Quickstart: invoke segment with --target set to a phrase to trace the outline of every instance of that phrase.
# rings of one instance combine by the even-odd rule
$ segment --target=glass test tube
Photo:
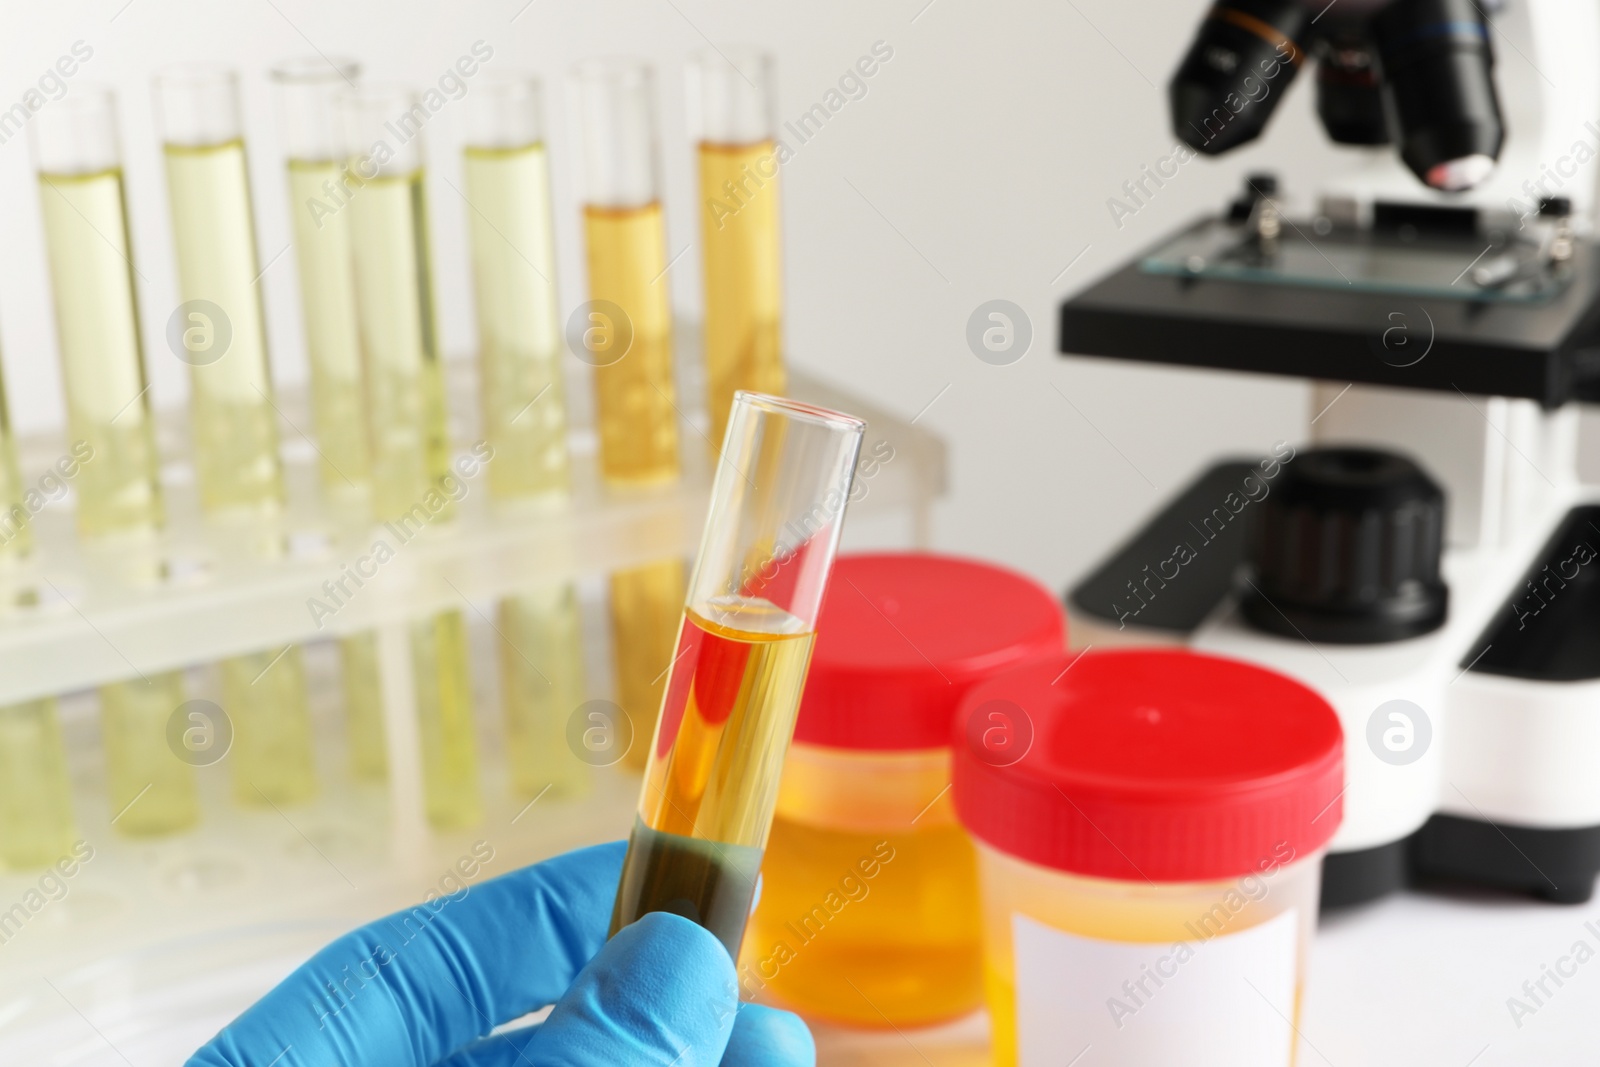
[[[311,385],[312,410],[324,489],[337,501],[357,499],[370,488],[366,420],[348,205],[360,182],[350,173],[335,110],[336,97],[357,81],[361,69],[355,61],[317,56],[286,61],[273,68],[271,76],[277,88],[281,132],[286,154],[291,214]],[[375,633],[367,632],[339,638],[350,767],[359,779],[382,780],[387,768]]]
[[[282,507],[283,485],[259,279],[258,261],[236,71],[219,66],[183,66],[164,69],[154,80],[154,96],[163,149],[182,306],[184,361],[190,364],[192,450],[203,509],[209,516],[274,514]],[[236,800],[246,804],[291,803],[309,799],[316,791],[314,753],[301,650],[273,648],[223,661],[223,709],[233,722],[235,740],[229,754]]]
[[[696,141],[701,202],[707,399],[713,443],[721,440],[734,393],[741,389],[781,395],[787,388],[781,340],[781,267],[778,182],[773,113],[773,63],[770,55],[747,47],[696,52],[688,68],[688,95],[692,137]]]
[[[106,86],[79,85],[69,95],[44,107],[29,126],[38,174],[69,436],[92,449],[77,478],[79,532],[86,538],[151,534],[162,525],[163,511],[149,407],[125,200],[114,92]],[[184,828],[199,820],[198,797],[193,768],[176,757],[165,744],[166,719],[184,700],[182,674],[171,672],[101,686],[100,694],[110,807],[120,832],[152,835]]]
[[[672,326],[663,222],[660,204],[653,74],[642,62],[597,59],[577,67],[574,78],[582,136],[581,166],[591,322],[608,329],[607,337],[630,336],[632,342],[617,359],[604,349],[593,352],[602,475],[611,486],[646,485],[674,480],[680,475],[672,366]],[[684,562],[675,558],[611,575],[609,597],[618,702],[641,739],[659,712],[685,588]],[[643,747],[634,743],[624,759],[637,769],[645,765]],[[621,323],[602,321],[620,310]]]
[[[378,86],[350,90],[340,97],[350,169],[362,184],[348,204],[365,383],[368,440],[375,517],[421,530],[407,514],[429,497],[441,497],[439,482],[450,472],[443,382],[436,337],[421,139],[421,117],[428,114],[414,93],[402,88]],[[411,648],[428,818],[438,828],[470,825],[482,820],[482,807],[465,626],[459,611],[447,611],[412,624]],[[434,513],[435,522],[449,517],[448,506]]]
[[[736,961],[753,897],[815,636],[815,625],[833,562],[864,428],[859,419],[781,398],[742,392],[735,394],[699,555],[692,577],[665,700],[652,747],[612,920],[612,934],[649,911],[671,911],[696,921],[716,935]]]
[[[484,424],[494,457],[488,473],[491,495],[502,501],[563,501],[569,493],[566,405],[560,364],[562,348],[541,85],[534,78],[510,77],[484,83],[469,103],[464,154],[465,190],[474,272]],[[580,625],[576,589],[568,582],[504,599],[497,608],[497,627],[503,640],[499,658],[508,760],[516,789],[525,795],[577,795],[589,787],[588,766],[569,750],[565,737],[566,720],[584,699]]]

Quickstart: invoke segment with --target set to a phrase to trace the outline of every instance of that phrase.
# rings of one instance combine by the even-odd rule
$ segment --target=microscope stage
[[[1061,304],[1060,349],[1063,353],[1462,393],[1527,398],[1551,409],[1572,400],[1600,401],[1600,247],[1580,238],[1570,262],[1555,273],[1519,267],[1520,245],[1476,232],[1405,237],[1340,228],[1318,236],[1309,222],[1284,224],[1275,256],[1252,255],[1242,226],[1204,219]],[[1519,273],[1498,286],[1475,284],[1472,272],[1502,267]]]

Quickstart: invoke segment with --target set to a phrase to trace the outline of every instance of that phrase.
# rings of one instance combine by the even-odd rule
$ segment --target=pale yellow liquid
[[[678,443],[672,366],[671,315],[663,225],[659,203],[640,208],[616,209],[585,207],[589,301],[608,301],[620,307],[631,325],[632,344],[622,358],[594,370],[602,472],[607,481],[616,484],[647,484],[673,480],[679,473]]]
[[[182,301],[208,301],[220,307],[232,332],[227,349],[214,361],[190,367],[193,454],[203,507],[208,514],[228,510],[271,511],[280,504],[284,492],[277,446],[276,414],[271,399],[264,320],[257,279],[259,270],[244,146],[240,139],[202,148],[166,144],[164,155]]]
[[[624,758],[624,764],[635,769],[643,769],[649,750],[644,742],[654,730],[674,652],[686,590],[686,569],[682,560],[670,560],[612,574],[609,583],[609,600],[617,701],[633,726],[634,742]]]
[[[289,160],[288,169],[295,246],[310,373],[313,420],[325,486],[340,493],[365,484],[369,475],[359,334],[350,232],[350,215],[346,198],[355,192],[358,183],[341,162]]]
[[[193,767],[179,759],[168,747],[166,733],[169,716],[185,701],[183,679],[178,671],[151,675],[148,682],[137,678],[100,687],[102,725],[107,762],[108,802],[116,830],[134,836],[162,834],[190,827],[199,820],[198,791]]]
[[[312,411],[324,487],[337,494],[351,494],[367,487],[370,477],[361,355],[348,201],[360,184],[341,162],[289,160],[288,170],[302,311],[311,376]],[[339,642],[351,769],[358,778],[381,781],[387,770],[375,635],[368,633],[343,639]]]
[[[223,707],[234,725],[233,748],[229,754],[235,798],[243,804],[292,804],[308,800],[316,794],[315,760],[301,649],[293,647],[234,657],[223,662]]]
[[[211,302],[221,308],[232,336],[219,359],[190,367],[193,450],[203,509],[209,514],[232,512],[270,513],[280,508],[283,488],[263,315],[257,277],[259,271],[244,144],[238,139],[204,148],[166,144],[164,154],[182,300]],[[292,803],[307,799],[316,792],[309,712],[299,649],[289,650],[268,670],[280,650],[274,649],[229,659],[222,664],[225,712],[232,718],[235,734],[230,754],[236,799],[245,804]]]
[[[412,624],[411,652],[423,766],[425,804],[428,820],[437,830],[470,827],[482,821],[483,811],[472,695],[468,663],[468,636],[460,611],[450,611]]]
[[[491,492],[504,499],[565,493],[568,483],[565,401],[560,364],[562,343],[554,259],[547,160],[542,143],[514,149],[465,148],[465,194],[471,206],[468,215],[474,271],[484,423],[495,457],[488,471]]]
[[[449,469],[443,388],[436,331],[423,178],[421,170],[405,176],[376,178],[365,182],[348,207],[355,267],[358,318],[366,381],[368,439],[375,512],[380,520],[394,519],[412,508]]]
[[[773,143],[769,140],[749,145],[700,144],[698,152],[702,210],[702,229],[705,296],[705,349],[712,444],[720,449],[735,390],[746,390],[782,396],[787,386],[781,343],[781,270],[778,187]]]
[[[765,849],[785,755],[791,738],[815,636],[794,617],[762,600],[730,599],[685,610],[661,722],[654,739],[638,813],[643,824],[656,831],[734,845]]]
[[[342,668],[342,688],[346,712],[346,732],[351,772],[359,779],[382,780],[387,776],[387,755],[376,634],[368,632],[341,639],[339,643]]]
[[[420,170],[404,176],[368,179],[348,205],[355,267],[358,318],[365,376],[368,437],[375,512],[379,520],[395,520],[423,501],[448,471],[448,441],[433,301],[423,178]],[[482,820],[482,811],[466,630],[458,610],[411,623],[413,677],[422,748],[426,810],[431,823],[439,828],[470,826]]]
[[[500,668],[508,761],[516,790],[525,797],[536,797],[548,789],[553,797],[573,797],[589,791],[590,767],[571,750],[567,735],[568,719],[585,699],[580,624],[576,591],[569,584],[505,599],[499,605],[497,627],[501,639]]]
[[[0,707],[0,867],[21,868],[45,867],[70,852],[76,835],[71,802],[71,789],[54,698],[47,698]]]
[[[84,464],[76,480],[78,528],[84,536],[160,527],[163,516],[142,354],[140,328],[120,168],[80,175],[38,175],[70,438],[88,443],[94,460]]]
[[[548,164],[542,143],[507,149],[465,148],[465,180],[475,284],[484,421],[495,458],[489,469],[490,493],[502,499],[559,497],[568,491],[565,401],[560,362],[562,350],[551,225]],[[588,790],[590,769],[567,747],[566,720],[584,699],[579,620],[575,588],[567,584],[507,599],[498,605],[499,657],[508,760],[515,788],[524,796],[576,796]]]

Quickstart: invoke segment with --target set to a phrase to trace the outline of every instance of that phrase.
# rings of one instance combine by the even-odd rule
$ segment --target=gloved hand
[[[765,1067],[814,1064],[814,1044],[803,1022],[789,1013],[738,1002],[735,967],[720,942],[706,930],[674,914],[654,913],[605,940],[625,847],[619,842],[573,852],[483,883],[355,930],[324,948],[197,1052],[187,1067],[616,1067],[622,1065]],[[487,1038],[491,1029],[553,1002],[550,1016],[540,1024]]]

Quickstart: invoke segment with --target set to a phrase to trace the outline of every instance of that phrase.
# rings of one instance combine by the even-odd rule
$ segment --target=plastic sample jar
[[[950,804],[950,724],[963,695],[977,681],[1027,660],[1059,656],[1064,648],[1063,614],[1048,590],[1015,573],[978,562],[927,554],[871,554],[839,557],[818,624],[818,636],[765,858],[760,899],[744,942],[740,971],[742,991],[822,1019],[864,1027],[902,1027],[934,1023],[970,1013],[982,1003],[980,934],[975,854]]]
[[[963,702],[954,754],[953,793],[959,818],[978,842],[987,994],[997,1065],[1065,1064],[1091,1046],[1093,1063],[1135,1067],[1291,1064],[1307,951],[1316,919],[1321,854],[1342,819],[1343,743],[1338,716],[1320,696],[1289,678],[1243,663],[1184,651],[1098,651],[1018,668],[976,687]],[[983,740],[991,724],[1004,724],[1006,744],[992,747]]]

